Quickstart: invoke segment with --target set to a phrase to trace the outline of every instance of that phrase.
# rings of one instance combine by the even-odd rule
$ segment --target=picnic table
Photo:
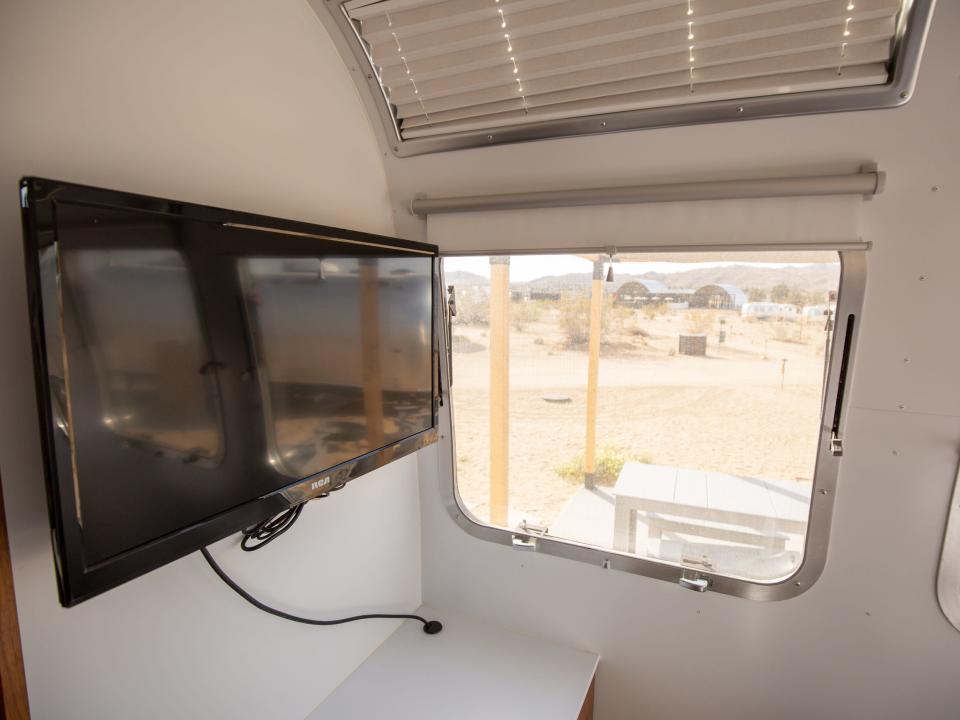
[[[783,552],[789,535],[805,535],[810,502],[811,483],[756,478],[634,462],[624,464],[615,486],[614,550],[636,553],[638,518],[647,526],[648,540],[660,539],[665,532],[702,537]]]

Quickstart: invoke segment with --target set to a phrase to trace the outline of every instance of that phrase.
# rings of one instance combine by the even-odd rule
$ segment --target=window
[[[829,526],[829,504],[814,505],[813,497],[832,498],[839,444],[840,405],[835,394],[840,365],[853,330],[852,298],[837,312],[843,266],[838,252],[775,253],[568,255],[530,255],[444,258],[444,279],[456,312],[449,320],[456,489],[463,509],[475,524],[505,529],[523,538],[599,549],[605,558],[625,556],[705,575],[762,584],[779,583],[797,574],[814,539],[821,546]]]

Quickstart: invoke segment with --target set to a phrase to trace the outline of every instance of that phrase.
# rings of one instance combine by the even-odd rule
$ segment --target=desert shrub
[[[617,332],[622,333],[626,332],[626,326],[635,316],[635,312],[632,308],[622,305],[616,304],[613,296],[609,296],[605,298],[603,310],[604,327],[612,326],[616,328]]]
[[[585,296],[571,296],[563,299],[560,304],[560,324],[566,339],[567,345],[571,347],[576,347],[586,344],[589,340],[590,308],[590,298]]]
[[[591,297],[586,295],[564,297],[559,304],[559,323],[565,337],[567,348],[579,348],[589,343]],[[612,313],[608,311],[610,307],[601,307],[601,341],[610,330]],[[622,309],[633,314],[627,307]]]
[[[642,311],[645,317],[649,320],[653,320],[658,316],[668,312],[669,308],[665,302],[655,302],[642,305]]]
[[[767,290],[760,288],[753,287],[744,289],[747,296],[748,302],[762,302],[767,300]]]
[[[634,319],[626,328],[626,334],[630,339],[628,344],[634,347],[639,346],[649,346],[650,333],[639,325],[639,319]]]
[[[799,309],[808,304],[815,304],[818,297],[817,293],[813,293],[797,288],[792,288],[787,298],[786,302],[795,306]]]
[[[800,327],[797,323],[788,320],[776,323],[773,327],[773,339],[783,342],[791,342],[796,343],[801,342]]]
[[[613,445],[603,445],[596,450],[594,478],[596,484],[609,486],[614,485],[625,463],[631,461],[649,463],[653,461],[649,454],[632,455],[621,447]],[[579,453],[560,465],[554,468],[558,476],[571,482],[582,483],[585,475],[585,458],[583,453]]]
[[[519,332],[523,332],[528,324],[536,322],[540,320],[543,314],[543,308],[540,302],[536,301],[521,301],[511,304],[510,312],[511,314],[511,323],[515,330]]]
[[[800,287],[790,286],[783,284],[779,284],[771,289],[770,293],[770,297],[773,302],[796,305],[799,309],[805,305],[819,304],[823,302],[823,292],[810,291]]]
[[[466,325],[489,325],[489,302],[487,298],[470,292],[458,292],[456,300],[457,310],[457,314],[455,318],[455,323]]]
[[[792,291],[788,285],[781,283],[773,287],[770,292],[770,301],[777,303],[786,303]]]
[[[706,333],[710,331],[714,321],[714,314],[707,311],[692,311],[687,316],[687,328],[690,333]]]

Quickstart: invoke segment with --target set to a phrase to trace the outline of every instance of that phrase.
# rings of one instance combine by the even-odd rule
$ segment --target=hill
[[[777,285],[781,284],[810,291],[820,292],[836,288],[839,277],[839,264],[830,265],[820,264],[785,267],[738,265],[708,268],[695,268],[668,273],[654,272],[635,274],[620,272],[614,264],[614,282],[607,284],[606,291],[615,290],[627,282],[648,279],[657,280],[674,289],[684,288],[695,289],[710,284],[732,284],[742,289],[757,288],[768,290]],[[543,292],[588,292],[592,281],[592,273],[587,272],[545,276],[528,281],[515,281],[510,284],[515,291],[527,289]],[[462,287],[489,285],[489,280],[481,275],[465,271],[446,272],[446,283]]]
[[[488,279],[478,274],[466,271],[446,271],[444,274],[445,283],[459,287],[480,286],[486,286],[490,284]]]
[[[645,273],[641,276],[659,280],[671,288],[697,288],[710,283],[723,283],[736,285],[742,289],[751,288],[769,289],[779,284],[816,291],[824,291],[836,288],[839,280],[839,264],[829,265],[818,264],[792,267],[760,267],[741,265],[713,268],[698,268],[672,273]]]

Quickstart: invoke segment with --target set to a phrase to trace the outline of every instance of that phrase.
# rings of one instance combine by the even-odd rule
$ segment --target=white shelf
[[[443,621],[444,631],[432,636],[425,634],[419,622],[406,621],[309,716],[308,720],[364,720],[383,717],[393,720],[467,720],[515,717],[527,720],[576,720],[597,667],[599,656],[461,618],[423,608],[419,614]]]

